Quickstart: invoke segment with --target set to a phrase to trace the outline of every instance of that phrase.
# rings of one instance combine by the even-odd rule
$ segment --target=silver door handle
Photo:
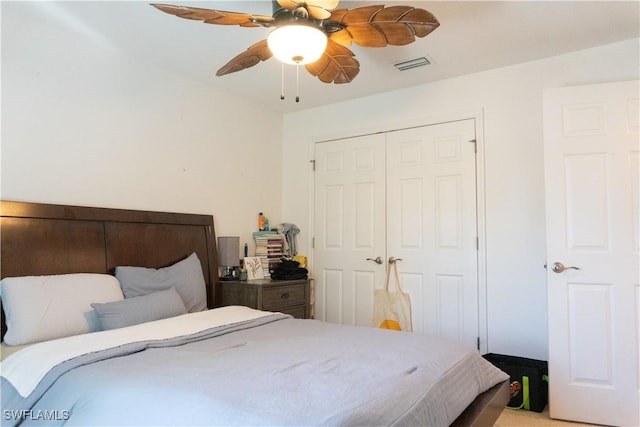
[[[571,266],[565,266],[560,262],[554,262],[552,265],[552,271],[556,273],[561,273],[565,271],[566,270],[572,269],[576,270],[580,270],[580,268],[579,267]]]
[[[383,263],[383,259],[379,256],[374,259],[372,258],[367,258],[366,260],[375,262],[375,263],[380,265],[381,264]]]
[[[401,258],[397,258],[392,256],[388,259],[389,264],[394,264],[398,261],[402,261],[402,259]]]

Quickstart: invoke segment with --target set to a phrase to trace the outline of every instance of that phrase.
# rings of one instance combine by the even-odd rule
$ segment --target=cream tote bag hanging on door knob
[[[374,289],[374,296],[373,326],[379,328],[412,332],[412,327],[411,306],[409,294],[402,292],[401,288],[395,259],[390,259],[388,266],[384,287],[383,289]],[[390,292],[389,287],[390,275],[392,269],[394,270],[395,284],[395,290]]]

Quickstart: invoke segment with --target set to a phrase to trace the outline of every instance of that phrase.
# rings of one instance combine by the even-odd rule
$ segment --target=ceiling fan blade
[[[297,6],[302,5],[317,7],[329,10],[336,8],[339,3],[339,0],[278,0],[277,1],[280,6],[289,10],[295,9]]]
[[[429,34],[439,26],[438,20],[428,11],[408,6],[366,6],[349,10],[343,9],[333,11],[329,20],[343,24],[345,28],[329,35],[331,39],[345,46],[351,45],[350,40],[362,46],[369,47],[383,47],[389,45],[404,45],[414,42],[416,37],[424,37]]]
[[[307,10],[312,18],[322,20],[329,18],[332,13],[328,11],[335,8],[339,2],[339,0],[308,0],[306,1],[302,0],[298,1],[294,0],[277,0],[278,4],[282,7],[293,12],[298,6],[304,6]]]
[[[308,5],[313,6],[320,7],[327,10],[331,10],[336,8],[339,3],[339,0],[308,0],[307,3]]]
[[[293,10],[294,9],[299,5],[303,3],[303,1],[289,0],[277,0],[277,3],[282,7],[289,10]]]
[[[309,73],[318,77],[323,83],[334,83],[339,84],[351,82],[358,74],[360,70],[359,60],[355,59],[355,54],[345,47],[328,39],[327,48],[320,59],[316,62],[305,65],[305,67]]]
[[[256,43],[240,54],[235,57],[217,71],[216,75],[220,76],[239,71],[252,67],[262,61],[266,61],[272,57],[271,51],[268,47],[266,39]]]
[[[335,9],[340,1],[338,0],[307,0],[307,8],[311,17],[322,20],[330,18],[331,14],[330,10]]]
[[[331,16],[331,12],[328,11],[321,7],[309,5],[307,7],[308,12],[311,17],[316,19],[323,20],[328,18]]]
[[[199,20],[209,24],[228,25],[238,25],[244,27],[250,27],[269,26],[274,22],[274,18],[270,16],[266,16],[216,10],[160,4],[150,4],[154,7],[166,13],[174,15],[183,18],[193,20]]]

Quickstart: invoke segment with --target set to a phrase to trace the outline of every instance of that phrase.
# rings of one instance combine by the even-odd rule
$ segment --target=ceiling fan
[[[340,84],[351,82],[359,73],[360,65],[354,54],[348,47],[353,43],[366,47],[400,46],[414,42],[417,37],[425,37],[439,26],[438,20],[428,11],[410,6],[389,6],[377,5],[335,10],[340,0],[273,0],[273,16],[160,4],[151,4],[157,9],[182,18],[202,21],[209,24],[236,25],[243,27],[266,27],[273,28],[266,39],[256,43],[232,59],[217,71],[216,75],[221,76],[249,68],[274,56],[284,64],[305,65],[306,70],[323,82]]]

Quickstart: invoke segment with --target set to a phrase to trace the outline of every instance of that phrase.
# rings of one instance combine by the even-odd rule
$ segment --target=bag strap
[[[394,272],[395,279],[396,285],[396,289],[398,292],[402,292],[402,290],[400,284],[399,275],[397,269],[396,263],[394,262],[389,264],[389,268],[387,269],[385,283],[384,287],[385,291],[389,292],[389,284],[391,271],[393,268]]]
[[[384,284],[384,290],[388,292],[389,290],[389,283],[391,266],[387,266],[389,267],[386,270],[386,276]]]

